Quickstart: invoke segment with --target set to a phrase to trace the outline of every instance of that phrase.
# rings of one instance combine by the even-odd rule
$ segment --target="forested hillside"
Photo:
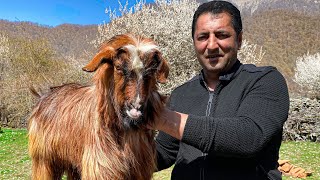
[[[84,26],[80,25],[68,24],[64,24],[54,27],[46,26],[29,22],[11,22],[4,20],[0,20],[0,34],[6,34],[11,38],[15,38],[46,39],[50,43],[57,55],[62,57],[67,56],[75,55],[80,56],[87,52],[93,52],[95,49],[92,44],[89,43],[96,38],[98,32],[97,27],[99,26],[90,25]]]

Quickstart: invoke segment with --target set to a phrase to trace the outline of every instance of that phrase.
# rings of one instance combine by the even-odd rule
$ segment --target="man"
[[[194,15],[192,26],[192,35],[197,58],[203,69],[200,74],[174,90],[171,95],[168,106],[156,120],[155,124],[152,128],[160,131],[156,139],[158,163],[158,171],[167,168],[175,163],[171,179],[234,179],[281,179],[281,175],[277,168],[277,163],[282,134],[282,127],[288,116],[289,102],[287,86],[282,75],[274,67],[257,67],[253,65],[243,65],[237,58],[237,51],[241,48],[242,36],[242,24],[239,10],[229,2],[221,1],[212,1],[199,6]]]

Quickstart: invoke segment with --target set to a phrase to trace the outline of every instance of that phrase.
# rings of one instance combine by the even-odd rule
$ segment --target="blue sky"
[[[3,19],[11,21],[29,21],[40,24],[44,25],[55,26],[66,23],[73,24],[89,25],[92,24],[101,24],[105,22],[109,22],[109,17],[105,13],[105,9],[110,7],[112,9],[118,9],[119,5],[118,0],[0,0],[0,19]],[[129,6],[130,7],[135,4],[137,0],[128,0]],[[127,0],[119,0],[124,6]],[[145,0],[147,3],[155,1],[153,0]]]

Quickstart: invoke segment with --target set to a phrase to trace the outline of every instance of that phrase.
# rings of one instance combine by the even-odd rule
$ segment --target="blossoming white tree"
[[[317,54],[311,55],[307,54],[301,57],[297,58],[296,63],[295,74],[294,81],[300,85],[304,88],[311,90],[312,94],[320,97],[320,92],[319,94],[320,88],[320,53],[315,53]]]

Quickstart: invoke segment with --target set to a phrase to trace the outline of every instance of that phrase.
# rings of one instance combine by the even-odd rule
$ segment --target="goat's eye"
[[[127,52],[126,49],[122,48],[119,48],[117,51],[118,56],[119,55],[123,53],[126,53]]]
[[[118,69],[118,71],[121,70],[121,67],[116,65],[115,67],[117,71]]]
[[[116,72],[121,75],[125,75],[124,74],[123,70],[121,66],[115,66]]]

